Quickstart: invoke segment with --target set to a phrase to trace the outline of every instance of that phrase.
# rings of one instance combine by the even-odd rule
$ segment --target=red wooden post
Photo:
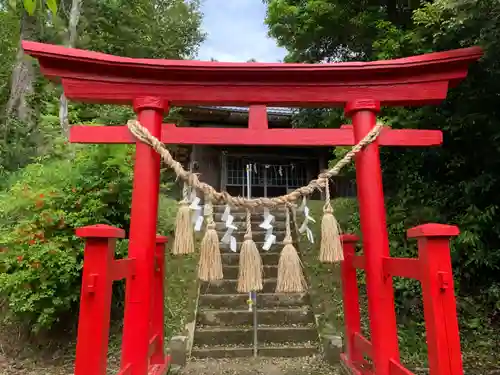
[[[421,278],[424,307],[424,313],[427,335],[429,368],[431,375],[463,375],[460,341],[453,278],[449,245],[450,238],[459,234],[459,227],[440,224],[425,224],[408,230],[408,238],[417,238],[419,250],[419,259],[421,263]]]
[[[356,155],[355,162],[356,166],[357,186],[362,234],[363,232],[363,248],[366,261],[365,265],[369,315],[374,367],[377,375],[389,375],[389,363],[391,358],[399,360],[399,352],[392,279],[383,277],[383,258],[389,256],[388,235],[386,225],[386,218],[378,142],[376,140]],[[376,125],[376,114],[380,108],[380,103],[373,100],[356,100],[348,103],[345,109],[346,115],[352,117],[353,128],[356,144]]]
[[[341,263],[341,272],[345,326],[345,334],[347,341],[347,360],[351,363],[356,363],[362,360],[362,355],[355,350],[354,339],[354,334],[361,332],[361,325],[358,284],[356,270],[353,264],[353,258],[355,254],[355,246],[359,238],[353,235],[345,234],[341,236],[343,245],[344,259]]]
[[[113,262],[116,238],[124,238],[124,230],[106,225],[94,225],[76,229],[76,236],[86,239],[84,254],[84,259],[80,305],[75,365],[75,375],[106,375],[108,345],[109,337],[110,313],[112,294],[112,283],[111,266]]]
[[[136,148],[131,214],[131,222],[129,240],[129,257],[135,258],[137,263],[135,277],[127,280],[122,350],[122,369],[129,365],[131,370],[130,375],[144,375],[148,372],[150,331],[149,322],[152,316],[152,300],[151,293],[154,283],[155,248],[160,172],[160,157],[158,153],[145,144],[138,142]],[[161,98],[147,97],[134,100],[134,108],[142,125],[148,129],[154,137],[160,137],[162,120],[165,107],[165,103]]]
[[[156,235],[155,260],[154,284],[153,289],[153,313],[151,323],[151,334],[153,338],[156,337],[155,344],[151,358],[150,364],[165,364],[164,343],[164,295],[165,273],[165,246],[168,240],[168,238],[164,236]]]

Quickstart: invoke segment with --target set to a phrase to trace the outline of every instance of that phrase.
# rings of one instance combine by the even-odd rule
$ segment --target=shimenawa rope
[[[272,208],[295,202],[304,196],[309,196],[316,190],[324,189],[329,179],[334,176],[338,175],[341,169],[352,161],[355,155],[365,147],[374,141],[378,136],[383,128],[383,124],[376,124],[373,129],[340,160],[331,169],[319,174],[317,179],[310,181],[308,185],[299,188],[283,196],[268,198],[263,197],[250,199],[241,197],[235,197],[226,192],[218,192],[210,185],[199,180],[198,176],[194,173],[185,170],[181,164],[174,159],[166,147],[144,127],[136,120],[129,120],[127,125],[132,134],[142,142],[150,146],[159,153],[168,167],[172,168],[178,177],[189,185],[201,191],[213,201],[224,202],[236,207],[243,207],[251,209],[262,206]]]
[[[174,159],[166,147],[144,127],[136,120],[129,120],[127,125],[132,134],[140,141],[150,146],[159,153],[163,160],[185,184],[202,192],[205,196],[206,208],[205,214],[207,227],[201,245],[198,275],[201,280],[208,281],[219,280],[223,278],[223,270],[219,246],[219,241],[213,218],[213,202],[224,202],[229,205],[237,207],[244,207],[247,211],[246,222],[247,226],[243,245],[240,254],[240,265],[237,290],[241,292],[258,291],[262,289],[262,261],[256,245],[252,238],[250,210],[259,207],[275,208],[279,206],[284,206],[286,210],[286,234],[278,268],[278,276],[277,291],[286,292],[302,292],[306,287],[299,256],[292,242],[290,224],[290,209],[294,203],[302,197],[310,196],[315,190],[325,189],[325,204],[323,209],[321,249],[320,254],[320,260],[324,262],[336,262],[343,259],[340,237],[340,228],[334,216],[330,201],[329,182],[330,178],[339,174],[342,168],[352,161],[355,155],[377,138],[383,128],[383,124],[376,124],[372,130],[357,144],[338,161],[333,168],[319,174],[317,179],[310,181],[308,185],[299,188],[283,196],[270,198],[251,198],[235,197],[226,192],[218,192],[212,186],[199,180],[197,175],[184,169],[182,165]],[[178,223],[175,240],[174,253],[188,253],[193,251],[192,234],[188,227],[189,223],[188,219],[189,215],[185,193],[177,219]],[[291,211],[295,220],[295,210]]]

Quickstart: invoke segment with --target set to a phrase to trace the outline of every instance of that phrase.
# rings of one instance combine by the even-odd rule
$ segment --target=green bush
[[[62,157],[40,159],[24,168],[13,177],[7,189],[0,193],[0,295],[8,304],[8,318],[13,318],[31,326],[34,331],[49,328],[66,313],[74,311],[79,298],[83,251],[83,242],[74,235],[75,228],[99,223],[112,225],[128,230],[133,175],[132,164],[132,146],[116,146],[98,145],[71,149],[60,143],[57,147],[56,154],[64,155],[73,154],[72,160]],[[173,200],[161,199],[161,220],[159,229],[165,235],[172,231],[175,206]],[[123,256],[126,251],[126,241],[120,241],[117,247],[117,257]]]

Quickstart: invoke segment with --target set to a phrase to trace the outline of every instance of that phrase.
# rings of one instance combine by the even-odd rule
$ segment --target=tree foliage
[[[395,128],[441,129],[445,135],[443,147],[420,149],[385,149],[382,154],[384,179],[388,196],[387,206],[391,233],[392,248],[395,254],[408,253],[412,251],[404,239],[404,232],[409,226],[429,221],[458,224],[462,233],[453,244],[453,258],[459,290],[462,295],[481,296],[484,305],[495,317],[500,311],[500,279],[498,271],[500,267],[500,198],[496,192],[500,182],[500,151],[497,142],[500,136],[499,96],[500,88],[500,2],[493,0],[375,1],[311,0],[267,0],[268,9],[266,21],[271,35],[288,50],[287,60],[310,62],[389,59],[423,53],[479,45],[485,49],[485,55],[479,63],[471,67],[468,78],[458,87],[451,89],[447,100],[437,107],[409,108],[384,108],[382,114],[385,121]],[[302,113],[298,121],[300,126],[334,127],[345,121],[339,111],[308,110]]]
[[[0,79],[0,223],[0,298],[3,306],[8,306],[9,317],[29,324],[33,330],[48,328],[61,319],[70,324],[74,319],[79,294],[82,262],[82,241],[74,237],[75,228],[84,225],[104,223],[128,229],[132,183],[132,148],[124,145],[75,146],[67,144],[60,128],[59,111],[61,88],[45,80],[36,70],[36,61],[24,55],[19,44],[20,38],[66,45],[70,37],[70,27],[77,27],[76,47],[125,56],[144,58],[191,58],[205,37],[200,29],[201,17],[198,0],[139,0],[131,2],[123,0],[80,0],[80,22],[70,23],[75,0],[61,0],[56,2],[35,0],[34,9],[31,1],[9,2],[0,0]],[[69,124],[84,123],[117,124],[124,123],[134,115],[130,107],[68,103]],[[166,234],[172,230],[174,201],[162,199],[161,214],[166,216],[159,220],[159,231]],[[17,79],[25,73],[24,67],[34,68],[28,85]],[[30,120],[19,115],[19,102],[29,109]],[[126,253],[126,242],[122,242],[117,255]],[[16,102],[11,112],[6,111],[13,97]],[[29,25],[29,33],[24,32]]]

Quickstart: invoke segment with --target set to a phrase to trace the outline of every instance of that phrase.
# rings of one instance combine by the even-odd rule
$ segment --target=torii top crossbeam
[[[373,99],[379,104],[404,106],[437,103],[445,98],[449,87],[456,84],[466,76],[469,64],[482,56],[481,48],[474,47],[386,61],[324,64],[233,63],[128,58],[40,43],[23,41],[25,52],[38,59],[43,73],[50,79],[61,82],[67,98],[79,101],[132,105],[135,99],[145,96],[161,97],[167,105],[251,105],[248,129],[207,128],[202,135],[198,129],[179,128],[172,124],[163,124],[161,138],[162,142],[171,144],[254,145],[313,146],[354,145],[353,129],[268,129],[265,107],[258,104],[282,106],[341,106],[358,99]],[[72,126],[70,137],[72,142],[87,143],[135,143],[134,139],[126,127],[102,127]],[[440,144],[442,140],[441,131],[407,130],[384,130],[379,141],[380,145],[430,146]]]
[[[449,87],[455,85],[466,76],[468,65],[482,55],[481,48],[474,47],[386,61],[321,64],[234,63],[128,58],[40,43],[24,41],[22,45],[25,52],[38,59],[43,73],[51,79],[61,79],[67,97],[74,100],[117,104],[131,104],[134,99],[141,96],[160,96],[173,105],[234,105],[265,104],[271,106],[338,106],[361,97],[377,99],[382,105],[398,106],[435,104],[445,98]]]

